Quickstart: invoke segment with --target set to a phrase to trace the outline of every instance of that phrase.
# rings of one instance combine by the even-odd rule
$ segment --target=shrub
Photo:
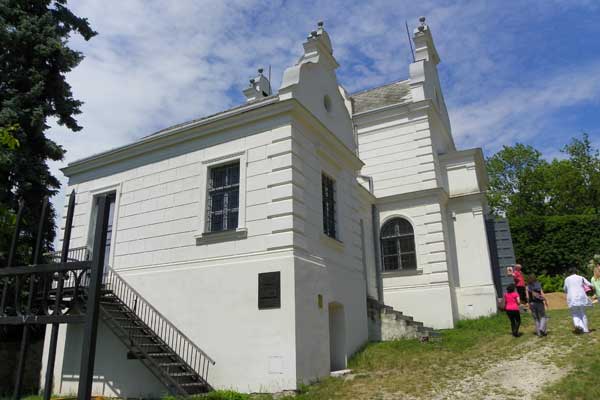
[[[543,291],[546,293],[559,292],[563,290],[564,278],[566,277],[560,275],[551,276],[543,274],[537,277],[542,286]]]
[[[600,215],[568,215],[566,216],[539,216],[513,217],[509,221],[517,262],[523,265],[526,273],[534,273],[538,275],[564,275],[569,267],[576,266],[588,276],[587,266],[591,258],[600,251]]]

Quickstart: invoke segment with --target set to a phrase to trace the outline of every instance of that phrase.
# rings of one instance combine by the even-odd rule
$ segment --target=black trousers
[[[522,305],[527,303],[526,288],[523,286],[517,286],[516,288]]]
[[[511,324],[512,335],[516,337],[518,336],[520,326],[521,322],[520,312],[519,311],[515,311],[507,310],[506,312]]]

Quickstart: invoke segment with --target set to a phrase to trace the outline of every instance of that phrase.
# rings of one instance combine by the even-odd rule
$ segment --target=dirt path
[[[437,400],[450,399],[483,399],[487,400],[518,399],[527,400],[534,399],[540,392],[542,388],[564,377],[569,371],[557,367],[552,361],[552,356],[559,351],[569,351],[569,349],[559,349],[549,343],[534,349],[523,347],[513,349],[522,356],[508,356],[505,360],[491,363],[485,366],[482,371],[460,381],[449,382],[442,392],[432,394],[429,398]]]

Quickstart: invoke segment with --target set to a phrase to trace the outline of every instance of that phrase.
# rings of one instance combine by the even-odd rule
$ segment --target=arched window
[[[414,232],[412,225],[406,219],[400,218],[394,218],[383,225],[380,236],[383,262],[383,272],[416,269],[417,265]]]

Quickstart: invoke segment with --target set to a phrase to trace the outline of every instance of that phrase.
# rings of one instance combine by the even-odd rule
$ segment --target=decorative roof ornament
[[[249,85],[243,92],[247,99],[247,101],[251,101],[260,99],[272,95],[270,81],[263,74],[264,68],[259,68],[257,77],[249,79]]]
[[[435,47],[432,36],[430,27],[426,23],[426,18],[422,15],[419,19],[420,25],[414,30],[413,41],[415,45],[415,61],[425,60],[430,61],[437,65],[441,61]]]
[[[420,16],[422,17],[419,17],[420,25],[418,28],[419,31],[422,32],[426,29],[427,25],[425,24],[426,18],[424,16]]]

